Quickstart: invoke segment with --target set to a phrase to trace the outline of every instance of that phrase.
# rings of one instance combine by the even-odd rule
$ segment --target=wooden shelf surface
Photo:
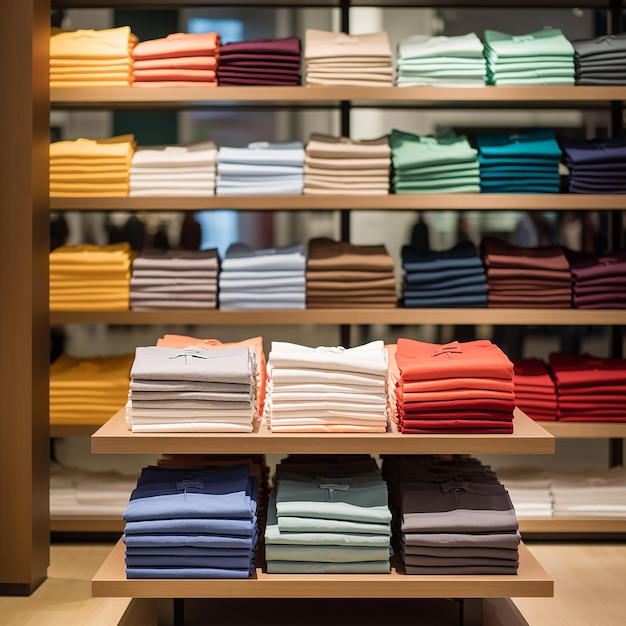
[[[626,438],[626,423],[615,423],[595,421],[591,422],[581,422],[537,421],[543,428],[557,438],[586,439],[597,439]]]
[[[474,434],[466,435],[444,434],[410,435],[399,433],[395,427],[383,434],[369,433],[272,433],[264,423],[257,424],[253,433],[132,433],[126,425],[123,409],[91,436],[92,453],[153,454],[167,453],[174,454],[303,454],[312,453],[335,454],[355,454],[376,452],[386,454],[553,454],[555,449],[554,437],[517,408],[514,419],[514,433],[509,435],[489,434]]]
[[[464,575],[450,576],[410,576],[394,571],[390,574],[319,575],[265,574],[258,568],[252,578],[243,580],[221,579],[217,580],[179,579],[150,580],[146,579],[127,580],[125,575],[124,546],[120,540],[92,580],[92,595],[96,597],[173,598],[361,598],[376,597],[399,598],[446,598],[553,597],[553,581],[524,545],[520,545],[520,557],[518,574],[514,576],[493,575],[477,576]]]
[[[117,198],[72,198],[54,197],[49,200],[52,211],[164,211],[227,209],[255,211],[350,210],[507,210],[626,210],[626,197],[621,195],[601,194],[594,195],[570,194],[390,194],[382,196],[340,196],[290,195],[236,196]]]
[[[67,533],[123,533],[124,525],[124,520],[120,517],[58,517],[52,516],[50,520],[50,532]]]
[[[154,324],[220,325],[235,326],[239,325],[274,326],[362,324],[367,325],[379,324],[396,325],[444,324],[463,325],[485,324],[500,325],[626,325],[626,313],[622,310],[558,309],[508,309],[504,308],[436,309],[398,308],[386,309],[363,308],[357,309],[254,310],[182,309],[167,309],[143,311],[50,311],[50,325],[77,324],[147,325]]]
[[[617,533],[626,533],[626,518],[577,517],[526,518],[520,517],[519,521],[521,533],[540,533],[544,534],[555,533],[606,534]]]

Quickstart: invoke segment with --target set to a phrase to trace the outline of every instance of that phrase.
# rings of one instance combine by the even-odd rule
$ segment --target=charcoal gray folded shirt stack
[[[211,309],[216,308],[219,261],[217,249],[200,251],[171,251],[140,254],[133,262],[130,284],[130,309],[137,310],[176,308],[196,308]]]
[[[131,374],[129,398],[126,407],[126,420],[128,428],[135,432],[251,432],[253,421],[257,412],[255,392],[256,354],[247,346],[217,350],[206,350],[194,347],[183,349],[148,346],[137,348]]]
[[[572,42],[574,49],[575,76],[576,84],[581,85],[592,85],[605,86],[626,84],[626,34],[618,34],[616,35],[606,35],[589,40],[576,41]]]

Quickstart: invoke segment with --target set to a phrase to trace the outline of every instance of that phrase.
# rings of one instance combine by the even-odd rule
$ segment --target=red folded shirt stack
[[[399,377],[395,388],[397,416],[400,431],[405,433],[513,433],[514,400],[513,364],[498,346],[487,340],[434,344],[402,338],[398,340],[395,357]]]
[[[596,358],[588,354],[582,355],[550,354],[549,363],[555,377],[558,402],[558,420],[586,422],[626,422],[626,358]]]
[[[545,362],[539,359],[520,359],[514,359],[514,380],[515,402],[517,406],[533,419],[544,421],[553,421],[557,419],[557,399],[555,383]]]
[[[220,37],[216,32],[199,34],[175,33],[161,39],[150,40],[138,43],[133,50],[133,87],[214,87],[218,85],[216,76],[220,46]]]

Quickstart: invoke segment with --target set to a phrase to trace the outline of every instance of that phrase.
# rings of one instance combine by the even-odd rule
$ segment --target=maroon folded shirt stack
[[[539,359],[520,359],[513,359],[514,367],[514,378],[515,400],[516,405],[532,419],[544,421],[553,421],[557,419],[557,399],[555,383],[546,363]]]
[[[558,406],[558,419],[564,421],[595,422],[626,422],[626,358],[596,358],[588,354],[582,355],[550,354],[549,361],[556,383]]]

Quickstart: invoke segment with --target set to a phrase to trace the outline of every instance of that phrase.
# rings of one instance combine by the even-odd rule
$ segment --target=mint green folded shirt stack
[[[396,85],[402,87],[435,85],[442,86],[461,86],[474,87],[484,85],[486,76],[486,63],[483,52],[483,44],[475,33],[469,33],[465,35],[449,37],[441,36],[432,37],[420,35],[415,35],[404,39],[397,45],[397,66]]]
[[[480,191],[480,171],[477,159],[477,150],[472,148],[465,136],[452,133],[443,137],[421,136],[393,129],[390,136],[390,143],[392,151],[393,176],[392,181],[394,191],[398,194],[408,193],[412,194],[425,193],[471,193]]]
[[[562,86],[575,85],[574,48],[559,29],[548,28],[537,32],[516,36],[492,30],[486,30],[484,34],[485,54],[487,61],[487,83],[491,85],[543,85]]]

